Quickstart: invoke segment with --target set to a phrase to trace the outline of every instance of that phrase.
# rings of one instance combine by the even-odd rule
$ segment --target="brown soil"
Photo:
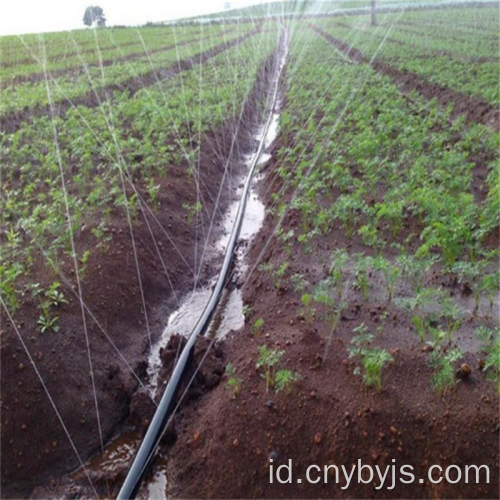
[[[71,108],[80,105],[92,108],[99,106],[102,101],[106,101],[114,91],[127,91],[131,96],[143,88],[172,77],[184,70],[188,70],[201,63],[201,64],[223,52],[241,43],[260,32],[261,28],[257,27],[244,35],[217,45],[211,49],[195,56],[179,61],[168,67],[150,71],[137,77],[133,77],[121,83],[105,86],[98,90],[98,96],[92,91],[80,97],[54,103],[54,114],[61,117],[65,115],[66,111]],[[43,105],[9,113],[0,118],[1,130],[7,133],[15,133],[34,118],[40,116],[51,115],[50,105]]]
[[[244,303],[252,306],[252,316],[243,330],[230,335],[218,348],[225,363],[231,362],[241,383],[240,395],[236,398],[226,385],[227,377],[202,399],[189,402],[177,419],[175,444],[167,446],[170,497],[182,498],[499,498],[499,402],[495,387],[479,369],[481,354],[471,343],[473,329],[480,323],[495,324],[494,311],[486,311],[462,325],[457,343],[469,348],[464,360],[472,369],[471,375],[441,397],[430,382],[433,373],[426,350],[412,330],[410,318],[387,302],[382,281],[374,284],[367,304],[359,292],[350,289],[345,297],[350,307],[344,312],[334,335],[328,321],[321,320],[326,312],[318,309],[311,325],[306,322],[301,311],[300,292],[293,291],[289,281],[276,291],[268,274],[256,270],[243,285]],[[301,272],[313,285],[326,277],[330,255],[335,248],[348,247],[350,252],[371,252],[358,239],[348,240],[340,226],[314,240],[314,253],[306,254],[294,238],[289,255],[284,255],[282,243],[275,238],[266,246],[277,220],[268,214],[264,227],[254,240],[249,259],[250,270],[263,250],[262,262],[272,262],[277,267],[285,260],[289,261],[288,276]],[[329,476],[329,484],[310,485],[305,479],[306,468],[312,464],[352,467],[359,459],[373,467],[408,464],[414,467],[416,483],[407,485],[397,482],[393,490],[355,483],[343,490],[345,483],[335,484],[335,476]],[[389,349],[395,360],[384,370],[382,392],[365,387],[359,377],[352,374],[357,363],[347,355],[353,329],[363,323],[372,332],[381,327],[375,345]],[[283,366],[298,372],[301,378],[288,393],[267,392],[261,371],[256,369],[259,345],[285,350]],[[428,481],[420,482],[432,464],[460,466],[486,464],[491,470],[490,483],[453,485],[445,483],[434,485]],[[293,484],[269,483],[269,458],[276,466],[293,460]],[[431,280],[449,290],[450,295],[461,296],[460,287],[455,283],[447,283],[437,274]],[[292,211],[286,216],[283,232],[299,228],[299,215]],[[276,178],[275,164],[271,166],[262,187],[263,193]],[[265,319],[260,335],[253,335],[251,326],[258,317]],[[266,205],[273,202],[268,191]],[[407,285],[400,283],[398,293]]]
[[[161,256],[168,269],[172,288],[168,284],[156,247],[144,221],[133,225],[146,308],[143,310],[129,227],[121,214],[114,212],[111,223],[113,240],[108,251],[96,249],[91,256],[83,283],[83,298],[90,312],[87,319],[103,436],[105,443],[122,428],[129,414],[131,397],[137,386],[137,381],[100,329],[98,322],[139,376],[145,377],[145,356],[149,345],[145,311],[153,341],[162,330],[169,312],[177,306],[172,290],[180,297],[193,287],[193,276],[190,270],[194,265],[196,244],[199,256],[205,242],[188,222],[182,204],[195,202],[196,191],[188,174],[188,165],[168,167],[168,179],[156,179],[162,186],[160,193],[160,208],[155,214],[159,224],[148,216]],[[2,315],[1,357],[2,367],[1,403],[2,407],[1,463],[2,493],[5,498],[27,497],[35,486],[47,485],[49,477],[63,477],[79,464],[11,324]],[[39,314],[37,304],[27,293],[14,319],[65,422],[79,452],[84,460],[100,449],[97,424],[79,303],[71,291],[64,287],[64,292],[70,303],[60,308],[60,332],[40,334],[36,322]],[[207,210],[204,222],[206,226],[215,209],[213,201],[220,189],[222,194],[217,213],[224,209],[231,197],[228,180],[223,177],[225,164],[235,175],[241,168],[243,155],[251,143],[251,132],[259,121],[260,104],[263,100],[270,60],[264,66],[244,107],[240,125],[229,121],[225,127],[206,137],[201,149],[201,184]],[[37,263],[28,281],[38,280],[44,287],[62,277],[48,273],[42,256],[37,256]],[[60,267],[75,291],[71,260],[61,259]],[[92,247],[93,237],[88,231],[82,230],[76,246]],[[201,282],[214,273],[209,269],[202,269]],[[163,230],[167,232],[178,247],[178,253],[171,245]],[[236,131],[237,148],[232,149],[230,140]]]

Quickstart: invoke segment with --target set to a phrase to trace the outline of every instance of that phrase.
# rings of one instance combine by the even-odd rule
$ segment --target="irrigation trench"
[[[244,185],[235,220],[229,238],[221,269],[211,296],[188,339],[170,378],[154,416],[118,495],[118,500],[127,500],[135,497],[144,476],[152,462],[164,430],[169,420],[176,408],[176,394],[191,361],[198,336],[206,333],[215,314],[225,287],[227,283],[239,238],[251,185],[259,161],[265,149],[266,140],[273,118],[278,96],[280,79],[286,62],[288,47],[288,31],[283,26],[283,35],[279,43],[279,61],[274,78],[271,82],[271,98],[268,110],[268,117],[264,126],[257,150],[251,161]]]

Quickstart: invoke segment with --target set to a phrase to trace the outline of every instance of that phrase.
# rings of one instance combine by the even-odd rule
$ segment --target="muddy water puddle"
[[[257,169],[249,191],[231,276],[220,302],[217,312],[210,325],[207,335],[220,338],[244,326],[244,306],[241,292],[236,284],[246,273],[246,255],[252,239],[261,229],[265,214],[265,208],[257,193],[256,186],[262,178],[258,171],[272,158],[271,149],[279,133],[280,111],[281,104],[279,98],[275,104],[268,127],[261,126],[254,136],[256,145],[254,153],[243,158],[248,170],[255,161],[257,156]],[[164,330],[153,346],[148,357],[148,387],[154,395],[162,391],[158,386],[158,378],[161,366],[160,352],[167,344],[173,334],[189,336],[208,303],[217,279],[217,274],[205,286],[196,288],[181,299],[178,308],[169,315]],[[128,432],[117,437],[106,447],[104,454],[94,458],[87,467],[91,474],[116,476],[127,470],[140,444],[140,434]],[[234,202],[231,203],[223,217],[218,235],[210,244],[206,258],[216,262],[223,259],[237,215],[244,184],[244,177],[237,179],[238,186],[235,190]],[[146,499],[165,499],[168,484],[167,477],[167,458],[160,455],[155,460],[155,467],[146,477],[138,493],[137,498]],[[285,49],[280,64],[285,65],[287,53]],[[259,151],[259,146],[263,140],[264,148]]]

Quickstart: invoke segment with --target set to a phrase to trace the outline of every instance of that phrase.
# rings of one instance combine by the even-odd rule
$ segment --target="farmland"
[[[196,289],[208,288],[222,265],[216,242],[225,234],[225,215],[236,200],[270,106],[279,118],[279,131],[252,187],[264,207],[264,218],[253,237],[242,242],[244,260],[235,266],[229,286],[241,291],[243,325],[223,338],[201,338],[197,344],[182,400],[160,448],[162,473],[168,478],[160,497],[215,498],[498,498],[500,357],[498,244],[500,203],[499,169],[500,123],[498,5],[379,12],[376,27],[368,15],[314,16],[290,2],[298,12],[295,16],[243,18],[236,22],[105,29],[0,38],[1,290],[2,309],[1,350],[1,488],[5,498],[102,497],[115,496],[131,462],[102,468],[113,444],[144,433],[161,394],[150,395],[149,354],[160,340],[169,318]],[[304,477],[308,464],[351,465],[359,460],[386,468],[392,460],[413,465],[416,477],[424,478],[429,465],[487,464],[491,471],[490,483],[398,483],[393,491],[357,482],[348,491],[339,484],[269,484],[269,457],[281,464],[292,458],[296,477]],[[160,386],[168,381],[183,341],[174,334],[161,352]],[[269,98],[280,59],[285,61],[276,105]]]

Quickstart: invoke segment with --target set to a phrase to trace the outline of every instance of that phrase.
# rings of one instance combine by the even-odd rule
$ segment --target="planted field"
[[[498,237],[499,239],[499,5],[379,12],[374,26],[368,14],[338,16],[311,4],[285,3],[281,13],[250,11],[238,20],[143,28],[103,29],[0,39],[1,286],[1,487],[4,498],[113,497],[120,491],[143,437],[165,405],[159,444],[135,494],[142,498],[499,498],[499,423],[500,361]],[[344,474],[359,462],[389,473],[363,482]],[[293,460],[293,481],[278,482],[276,468]],[[475,478],[465,483],[467,467],[485,465]],[[166,387],[175,396],[170,405],[159,402]],[[414,481],[398,471],[410,464]]]

